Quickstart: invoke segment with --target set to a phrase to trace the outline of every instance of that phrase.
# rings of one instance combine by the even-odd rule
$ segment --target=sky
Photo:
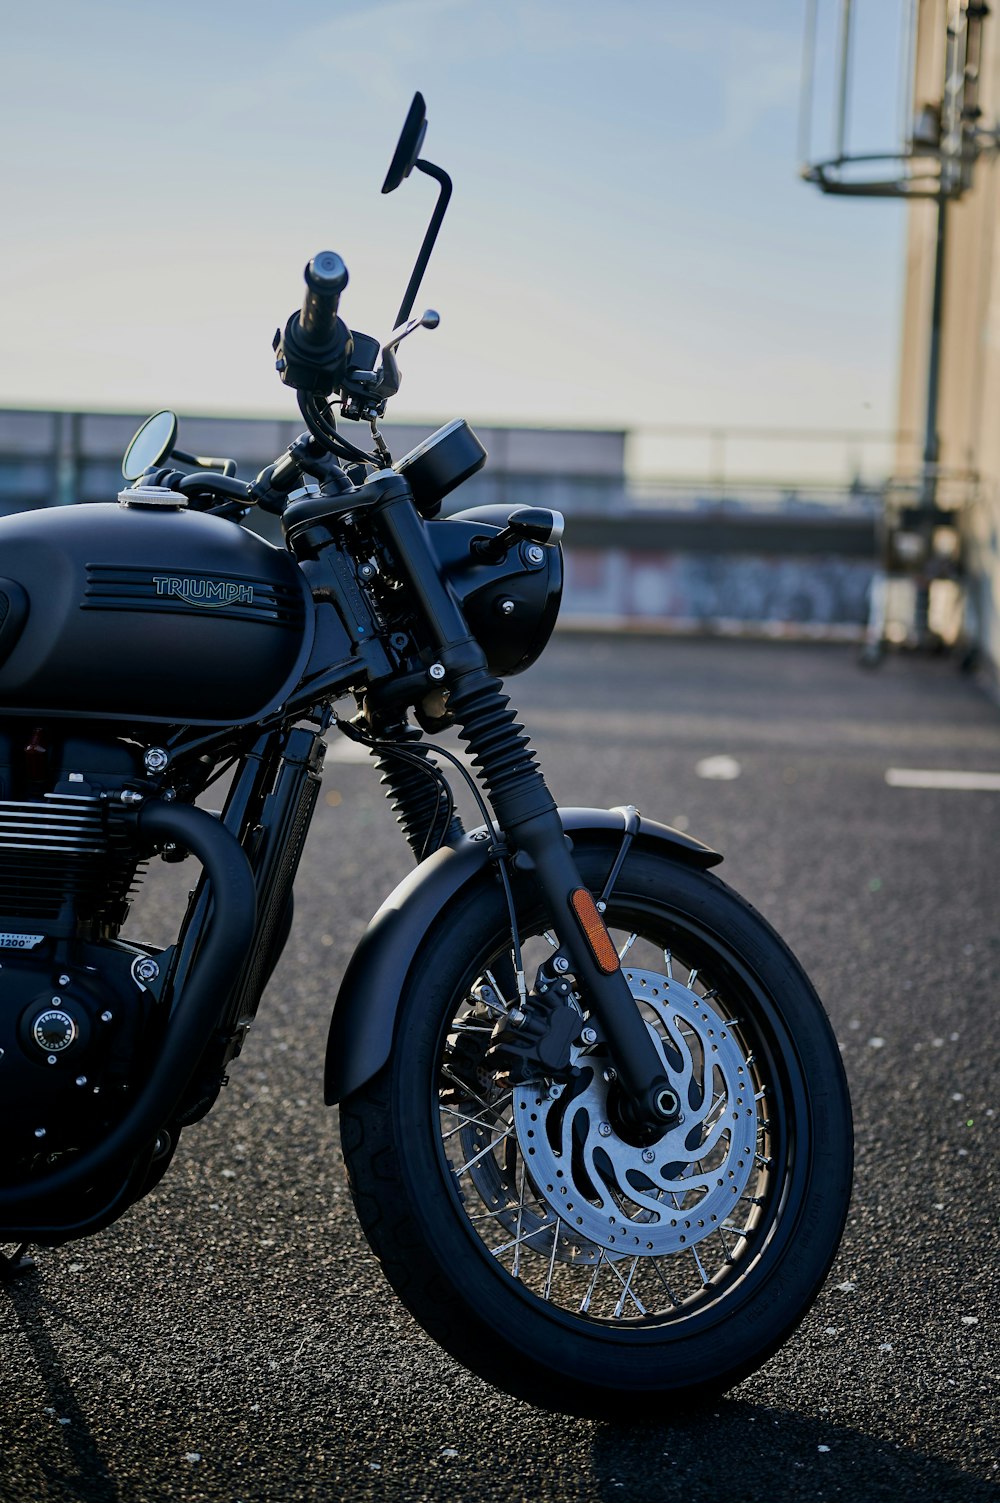
[[[379,192],[413,90],[423,91],[430,121],[423,154],[451,172],[456,190],[417,305],[439,310],[440,328],[414,335],[402,351],[403,388],[389,410],[398,420],[447,419],[642,428],[676,424],[891,430],[895,420],[898,327],[904,269],[902,207],[824,197],[798,179],[798,122],[805,0],[615,0],[204,0],[155,5],[129,0],[48,0],[16,8],[5,6],[0,314],[0,405],[294,416],[294,398],[275,377],[270,337],[301,299],[301,268],[316,250],[337,249],[351,272],[341,311],[355,329],[387,335],[437,191],[415,173],[390,197]],[[856,104],[862,131],[887,136],[884,78],[895,74],[897,0],[857,0],[867,5]],[[818,136],[827,125],[834,0],[820,0]]]

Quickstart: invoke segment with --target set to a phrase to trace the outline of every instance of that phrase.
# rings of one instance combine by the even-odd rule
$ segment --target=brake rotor
[[[635,1143],[624,1138],[612,1095],[617,1086],[606,1078],[607,1057],[595,1051],[575,1060],[580,1073],[563,1092],[549,1092],[542,1083],[517,1086],[513,1093],[513,1121],[520,1152],[537,1195],[565,1225],[568,1239],[584,1239],[608,1255],[655,1255],[681,1252],[723,1227],[740,1200],[754,1167],[757,1130],[755,1091],[750,1065],[733,1033],[704,999],[678,981],[653,972],[630,969],[624,971],[634,998],[641,1005],[668,1079],[681,1101],[681,1119],[654,1143]]]

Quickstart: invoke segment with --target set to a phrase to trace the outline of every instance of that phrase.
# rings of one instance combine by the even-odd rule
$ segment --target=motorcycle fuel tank
[[[16,515],[0,521],[0,712],[98,718],[130,723],[149,721],[209,725],[254,721],[280,705],[294,686],[307,658],[315,619],[307,586],[293,558],[232,522],[189,510],[178,499],[159,506],[87,504]]]

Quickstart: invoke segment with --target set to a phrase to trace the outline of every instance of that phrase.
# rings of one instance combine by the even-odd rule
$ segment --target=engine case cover
[[[102,504],[85,504],[11,516],[0,521],[0,558],[10,594],[23,596],[0,636],[0,713],[74,716],[128,723],[155,721],[203,725],[237,724],[257,720],[279,706],[293,689],[306,663],[314,631],[314,611],[306,582],[293,558],[235,523],[186,509],[153,510]]]
[[[151,995],[130,978],[133,955],[112,947],[86,946],[81,952],[87,963],[73,966],[62,976],[46,956],[46,945],[35,960],[31,953],[4,950],[0,986],[0,1158],[5,1172],[22,1170],[33,1157],[83,1146],[99,1137],[124,1109],[126,1092],[134,1081],[141,1045],[155,1007]]]

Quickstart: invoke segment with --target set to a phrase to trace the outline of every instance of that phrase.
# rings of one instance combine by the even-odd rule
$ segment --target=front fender
[[[334,1006],[327,1046],[324,1087],[325,1102],[331,1106],[352,1094],[382,1069],[391,1051],[398,1008],[408,974],[427,934],[461,892],[489,873],[489,844],[484,826],[423,860],[388,896],[369,924],[349,963]],[[723,857],[694,838],[640,816],[634,842],[659,849],[670,858],[704,869],[716,865]],[[606,842],[613,857],[624,833],[625,809],[567,808],[559,811],[563,827],[571,839],[592,836]]]

